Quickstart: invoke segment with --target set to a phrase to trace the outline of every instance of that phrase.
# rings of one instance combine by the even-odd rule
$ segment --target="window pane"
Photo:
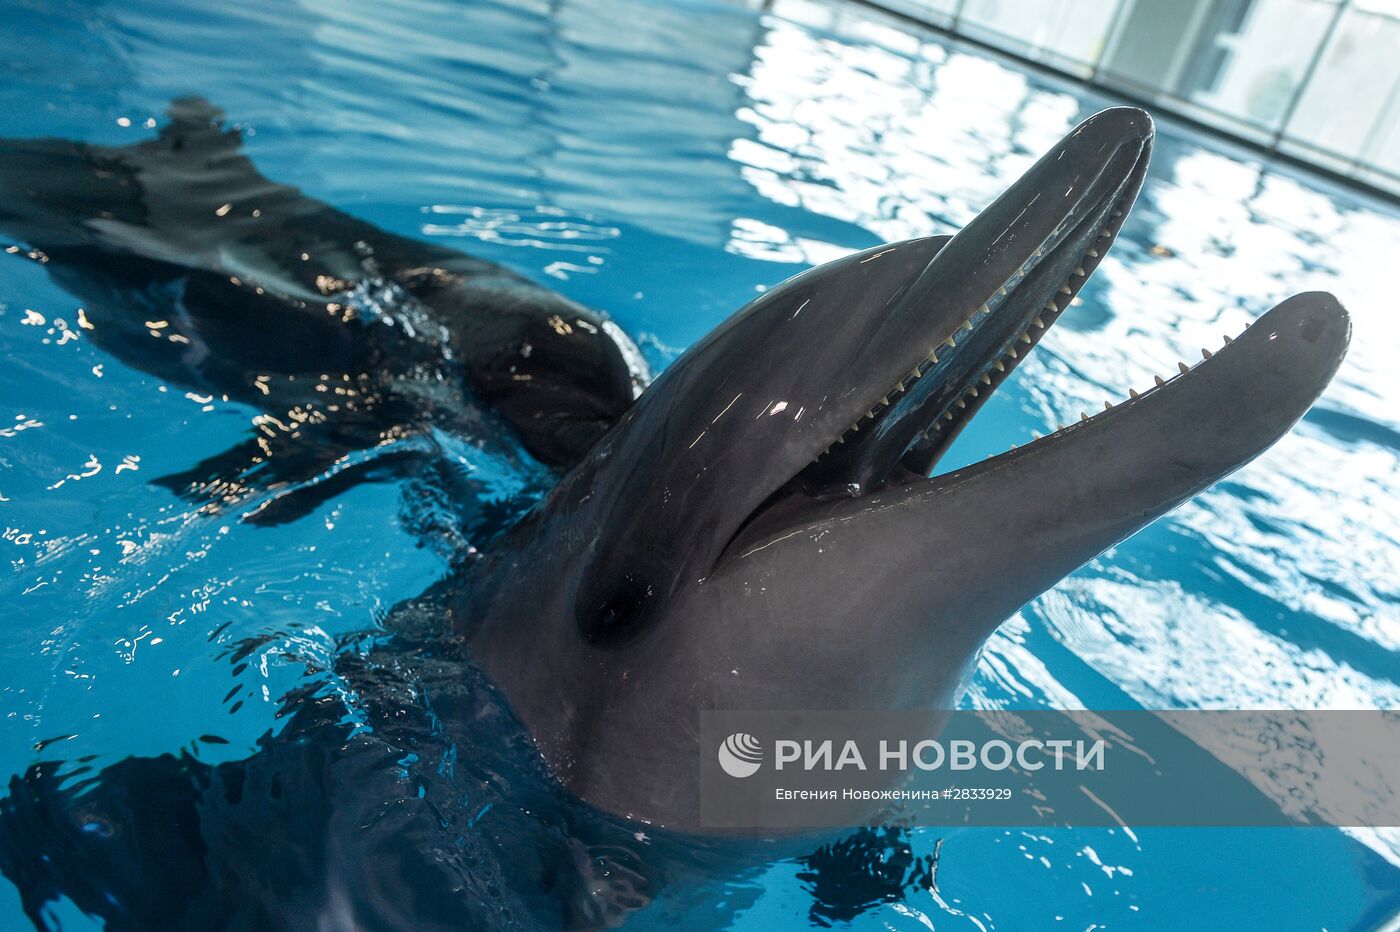
[[[1122,26],[1103,64],[1103,70],[1140,88],[1164,91],[1203,108],[1235,117],[1262,129],[1273,129],[1279,125],[1337,7],[1331,0],[1189,0],[1169,3],[1138,2],[1126,9]]]
[[[1091,67],[1099,59],[1118,4],[1097,0],[966,0],[961,16],[961,28],[975,33],[977,27],[1014,40],[1033,58],[1052,57]]]
[[[1395,118],[1392,98],[1397,75],[1400,71],[1400,22],[1394,15],[1357,8],[1346,9],[1285,132],[1292,139],[1352,159],[1370,157],[1381,160],[1382,152],[1366,153],[1366,147],[1385,141],[1381,120],[1386,118],[1384,112],[1390,104],[1392,125]]]

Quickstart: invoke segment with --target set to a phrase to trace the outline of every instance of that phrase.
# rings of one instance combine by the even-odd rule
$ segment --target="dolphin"
[[[560,780],[582,799],[607,811],[685,830],[703,830],[699,766],[715,749],[698,747],[697,711],[709,709],[952,709],[986,640],[1005,619],[1068,574],[1262,453],[1302,416],[1336,372],[1349,341],[1349,317],[1331,295],[1306,293],[1286,300],[1202,362],[1048,436],[949,473],[929,477],[951,441],[1063,312],[1112,242],[1143,180],[1154,130],[1147,113],[1118,107],[1084,121],[958,234],[879,246],[801,274],[752,302],[676,360],[532,513],[489,552],[455,606],[455,621],[479,663],[522,720]]]
[[[1291,297],[1204,361],[1054,434],[950,473],[935,472],[950,443],[1068,306],[1116,237],[1146,174],[1154,128],[1143,110],[1116,107],[1085,120],[959,233],[882,245],[808,271],[767,292],[699,341],[633,401],[641,376],[625,341],[575,305],[559,321],[589,321],[597,340],[555,344],[566,371],[551,390],[505,403],[505,422],[562,473],[549,495],[385,622],[391,636],[364,657],[346,651],[332,673],[345,687],[290,697],[287,726],[247,760],[208,766],[185,756],[123,761],[68,787],[48,764],[14,780],[0,808],[0,870],[20,884],[31,918],[60,893],[119,927],[249,923],[445,927],[462,914],[483,925],[539,913],[539,890],[575,891],[550,923],[607,924],[652,898],[666,880],[714,865],[694,787],[707,749],[698,747],[694,720],[701,709],[952,709],[985,641],[1002,621],[1067,574],[1261,453],[1305,413],[1340,364],[1351,330],[1345,310],[1324,293]],[[265,236],[249,199],[232,249],[209,220],[200,264],[166,255],[173,234],[158,210],[126,217],[120,229],[86,218],[64,237],[40,238],[49,221],[25,214],[26,240],[83,285],[113,276],[108,252],[168,266],[165,286],[203,273],[279,308],[261,321],[332,318],[335,346],[358,346],[365,332],[326,307],[346,291],[314,296],[267,256],[309,255],[353,221],[323,205],[287,213]],[[407,401],[353,414],[368,426],[351,438],[382,437],[406,411],[425,424],[423,392],[394,393],[404,381],[428,385],[386,348],[371,353],[380,392]],[[431,746],[479,748],[483,721],[520,735],[467,793],[454,783],[456,750],[443,750],[427,771],[403,763]],[[213,352],[239,347],[238,299],[196,302],[179,332]],[[403,260],[387,278],[426,311],[419,323],[471,315],[477,305],[430,301],[433,291],[409,292],[417,260]],[[220,388],[271,365],[217,367],[178,353],[177,374]],[[206,187],[197,165],[183,163],[170,191],[141,190],[172,213]],[[617,853],[656,830],[695,842],[643,866]],[[537,860],[524,842],[482,850],[443,854],[443,834],[459,839],[531,837],[562,852]],[[564,301],[513,279],[514,318],[532,322]],[[379,274],[385,256],[427,248],[356,226],[377,261],[353,274]],[[171,862],[175,899],[154,896],[132,864]],[[287,355],[280,372],[322,370],[315,341]],[[440,255],[432,262],[470,290],[469,259]],[[141,366],[162,338],[140,331],[126,358]],[[361,696],[368,730],[347,724],[343,696]],[[229,265],[244,247],[260,259],[239,275]],[[182,845],[172,854],[155,841],[174,827]],[[542,436],[552,424],[571,438],[557,448]],[[585,902],[618,904],[619,913],[590,914]],[[519,366],[520,344],[506,339],[504,355]],[[500,801],[463,812],[463,798]],[[258,864],[270,834],[278,857]],[[76,164],[105,164],[81,148]],[[61,156],[79,143],[44,143]],[[200,201],[217,216],[223,195]]]

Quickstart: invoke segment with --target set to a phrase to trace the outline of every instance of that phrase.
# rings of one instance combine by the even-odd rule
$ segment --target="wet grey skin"
[[[752,302],[675,362],[539,507],[492,552],[452,611],[476,659],[526,726],[554,772],[573,793],[602,810],[684,830],[705,830],[695,806],[700,769],[714,752],[695,743],[699,709],[947,709],[955,706],[986,639],[1007,617],[1083,564],[1257,456],[1282,436],[1324,389],[1342,359],[1351,329],[1346,313],[1329,294],[1302,294],[1285,301],[1209,358],[1071,427],[955,472],[927,478],[950,441],[1065,308],[1112,241],[1140,186],[1150,151],[1153,124],[1142,110],[1105,110],[1080,125],[959,234],[880,246],[801,274]]]

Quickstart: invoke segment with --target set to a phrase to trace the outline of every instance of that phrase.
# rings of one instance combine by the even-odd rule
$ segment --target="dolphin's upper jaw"
[[[1011,294],[998,292],[987,311],[980,311],[945,342],[952,358],[963,370],[963,377],[953,381],[941,404],[921,410],[917,416],[928,423],[900,460],[907,472],[927,476],[958,433],[1074,301],[1115,240],[1145,178],[1151,150],[1151,136],[1127,145],[1134,165],[1122,182],[1106,190],[1098,208],[1038,250],[1007,286]],[[979,358],[975,351],[979,328],[988,331],[993,354]],[[956,340],[972,350],[965,359],[952,344]]]
[[[1008,273],[977,296],[971,313],[958,322],[931,328],[924,349],[891,385],[871,381],[870,407],[753,516],[766,519],[762,512],[791,495],[820,498],[864,494],[889,484],[927,476],[955,436],[1072,303],[1113,242],[1144,180],[1151,149],[1151,122],[1147,120],[1141,132],[1123,138],[1118,152],[1105,161],[1093,183],[1100,190],[1081,209],[1069,214],[1038,243],[1022,252]]]

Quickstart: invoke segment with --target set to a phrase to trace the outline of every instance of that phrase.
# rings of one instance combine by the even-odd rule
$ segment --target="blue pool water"
[[[814,263],[886,240],[955,230],[1079,119],[1110,102],[854,7],[784,0],[762,5],[613,0],[456,4],[440,0],[395,3],[0,0],[0,136],[59,136],[120,145],[152,135],[172,97],[197,93],[224,107],[261,171],[384,228],[473,252],[610,313],[659,369],[757,292]],[[1072,576],[1011,619],[990,642],[967,703],[973,707],[1400,708],[1400,378],[1392,364],[1400,339],[1391,281],[1400,244],[1398,212],[1167,123],[1161,124],[1150,177],[1125,231],[1075,306],[963,434],[950,465],[973,461],[1148,384],[1297,290],[1334,290],[1356,321],[1350,357],[1315,411],[1264,458]],[[82,338],[77,302],[31,261],[0,255],[0,541],[9,567],[0,583],[0,778],[38,762],[93,756],[96,765],[185,748],[210,763],[247,756],[309,666],[369,640],[389,606],[420,593],[446,570],[449,546],[421,546],[412,519],[432,491],[404,483],[360,484],[295,522],[265,528],[206,513],[148,480],[184,470],[246,437],[252,410],[200,396],[123,365]],[[872,903],[832,903],[800,862],[782,861],[705,882],[635,913],[635,927],[766,929],[812,923],[867,929],[1393,929],[1400,913],[1400,830],[921,830],[909,839],[915,857],[937,857],[936,881]],[[440,438],[486,499],[519,509],[538,488],[538,470],[479,452],[466,438]],[[1,884],[0,929],[24,927],[17,890]],[[230,661],[229,644],[260,638],[247,663]],[[88,921],[63,902],[52,911],[70,929]]]

